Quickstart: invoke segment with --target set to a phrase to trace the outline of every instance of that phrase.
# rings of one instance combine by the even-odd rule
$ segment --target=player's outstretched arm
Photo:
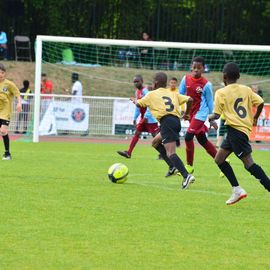
[[[264,103],[261,103],[257,108],[256,112],[253,118],[253,126],[256,126],[257,125],[257,121],[263,109],[264,105]]]
[[[149,94],[144,97],[140,99],[138,99],[138,100],[133,97],[130,98],[130,99],[137,107],[141,107],[144,108],[148,106],[149,104],[149,97],[148,97],[149,95]]]
[[[131,101],[138,107],[143,107],[139,105],[141,104],[138,104],[136,98],[132,97],[131,96],[130,101]]]
[[[216,113],[212,113],[214,114],[211,114],[208,116],[208,120],[210,124],[210,128],[212,127],[217,130],[218,128],[218,126],[215,120],[220,118],[220,115]]]
[[[137,105],[136,102],[137,104],[136,99],[137,98],[131,97],[130,97],[130,101],[131,101],[136,105]]]
[[[22,108],[21,97],[19,96],[18,95],[17,100],[16,111],[18,112],[22,112]]]

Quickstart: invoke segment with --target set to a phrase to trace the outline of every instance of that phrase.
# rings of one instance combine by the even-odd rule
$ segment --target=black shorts
[[[181,145],[180,144],[179,135],[181,129],[181,125],[180,120],[177,116],[171,115],[166,115],[160,119],[160,132],[162,139],[162,143],[164,144],[175,141],[177,146]]]
[[[8,120],[0,119],[0,127],[3,125],[9,126],[10,121]]]
[[[230,126],[227,126],[227,135],[222,144],[221,143],[221,148],[227,150],[234,152],[237,157],[241,159],[243,157],[251,153],[252,151],[251,145],[250,145],[248,136],[244,133]]]

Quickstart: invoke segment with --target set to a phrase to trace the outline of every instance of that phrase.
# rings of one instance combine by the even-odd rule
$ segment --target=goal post
[[[42,72],[51,73],[50,75],[54,75],[56,94],[65,94],[61,92],[63,88],[70,87],[70,75],[73,71],[79,74],[84,86],[83,96],[92,96],[95,89],[94,96],[121,97],[128,97],[134,93],[132,79],[137,74],[142,74],[146,83],[151,83],[153,75],[156,71],[161,70],[166,72],[171,77],[176,77],[180,80],[183,75],[190,71],[190,65],[191,61],[194,56],[204,56],[207,66],[207,74],[204,75],[213,83],[214,89],[220,88],[221,84],[221,73],[223,65],[227,62],[234,61],[240,64],[241,74],[240,82],[250,85],[257,84],[261,86],[265,92],[266,98],[270,97],[270,46],[254,45],[215,44],[205,43],[188,43],[153,41],[120,40],[53,36],[46,36],[38,35],[36,41],[35,86],[33,138],[34,143],[39,141],[39,131],[41,115],[40,110],[41,103],[40,80]]]
[[[33,142],[39,142],[39,133],[40,115],[40,101],[41,77],[41,73],[42,65],[41,67],[42,61],[42,38],[41,36],[37,36],[36,43],[35,70],[35,90],[34,109],[34,116],[33,135]]]

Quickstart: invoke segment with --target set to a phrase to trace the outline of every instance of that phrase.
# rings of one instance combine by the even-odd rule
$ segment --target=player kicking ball
[[[252,129],[252,126],[256,126],[259,117],[264,105],[263,99],[258,95],[252,91],[252,89],[244,85],[237,84],[237,81],[240,77],[240,71],[239,66],[235,63],[232,62],[225,65],[223,71],[223,79],[225,87],[216,91],[215,100],[214,114],[209,115],[209,122],[219,118],[223,114],[226,122],[225,123],[227,127],[227,136],[222,143],[215,158],[215,161],[230,183],[232,187],[232,195],[225,203],[229,205],[236,203],[247,196],[246,192],[239,184],[232,168],[226,159],[232,152],[242,161],[246,170],[257,179],[258,179],[261,185],[263,185],[266,190],[270,191],[270,180],[261,167],[254,162],[252,156],[251,157],[252,149],[248,139]],[[254,116],[252,109],[255,105],[257,109]]]
[[[128,151],[117,151],[118,154],[126,158],[131,158],[132,153],[143,131],[144,132],[148,132],[154,137],[159,133],[159,129],[157,120],[152,115],[148,108],[142,108],[136,107],[134,114],[133,120],[133,124],[136,128],[135,133],[130,143]],[[134,85],[135,89],[135,95],[137,101],[142,98],[148,94],[148,89],[143,86],[143,77],[140,75],[136,75],[133,80]],[[154,147],[160,154],[169,167],[169,169],[165,176],[165,177],[169,177],[179,172],[177,170],[172,163],[164,153],[160,147]],[[137,118],[140,118],[140,120],[137,124]]]
[[[195,177],[188,173],[182,161],[176,153],[176,146],[180,144],[179,139],[179,133],[181,129],[180,118],[180,113],[179,108],[183,103],[187,103],[186,110],[184,115],[184,119],[189,119],[189,115],[192,104],[192,99],[188,96],[181,95],[176,91],[172,91],[168,88],[166,88],[167,84],[167,75],[162,72],[158,72],[154,77],[154,91],[149,92],[146,96],[141,99],[136,100],[135,98],[130,98],[136,106],[143,108],[149,107],[152,114],[160,123],[160,133],[162,141],[160,142],[159,146],[164,149],[168,158],[181,174],[183,176],[182,187],[184,189],[188,188],[190,184],[195,181]]]

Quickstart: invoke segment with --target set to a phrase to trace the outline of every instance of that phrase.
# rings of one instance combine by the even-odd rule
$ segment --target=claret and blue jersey
[[[190,115],[191,115],[191,118],[195,117],[195,119],[203,121],[207,121],[208,114],[212,113],[213,109],[213,96],[212,85],[205,77],[195,78],[191,75],[187,75],[185,76],[184,76],[179,86],[179,93],[183,95],[187,95],[191,97],[193,100],[193,104]]]
[[[146,108],[140,108],[136,106],[135,109],[133,120],[136,120],[141,114],[141,119],[145,118],[146,120],[147,118],[147,123],[151,124],[153,123],[157,123],[157,121],[153,115],[151,113],[148,107]],[[141,90],[137,89],[135,92],[136,99],[140,99],[146,95],[150,91],[146,88],[144,88]]]

